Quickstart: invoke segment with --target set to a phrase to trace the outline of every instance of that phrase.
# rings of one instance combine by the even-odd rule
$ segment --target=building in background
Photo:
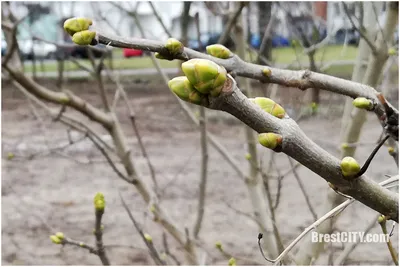
[[[106,32],[115,33],[114,28],[123,36],[141,37],[140,33],[132,18],[109,2],[93,2],[89,1],[71,2],[64,1],[52,2],[16,2],[10,2],[18,18],[29,12],[26,4],[36,3],[48,8],[50,13],[41,17],[29,26],[31,30],[21,30],[21,38],[25,38],[30,35],[30,31],[39,36],[51,41],[63,41],[62,29],[56,21],[60,21],[68,17],[79,16],[95,18],[94,28],[99,28]],[[306,25],[312,19],[318,18],[319,24],[325,27],[327,34],[341,30],[345,33],[353,28],[345,13],[341,2],[319,2],[281,2],[288,6],[292,15],[298,22]],[[189,14],[188,39],[197,40],[197,33],[194,21],[195,14],[199,13],[200,31],[203,41],[207,40],[211,36],[221,34],[225,26],[223,16],[216,16],[209,10],[204,2],[192,2]],[[133,11],[137,10],[138,17],[144,29],[146,38],[159,40],[163,41],[170,37],[166,33],[155,16],[148,2],[125,2],[117,2],[128,10]],[[180,19],[183,7],[183,2],[152,2],[167,28],[175,38],[181,38]],[[296,37],[293,32],[293,27],[284,12],[275,1],[272,7],[272,13],[277,17],[276,24],[273,28],[273,35],[278,35],[289,40]],[[243,24],[249,40],[251,35],[260,35],[259,19],[259,15],[257,2],[250,2],[243,12]],[[360,10],[359,2],[346,2],[352,12],[358,16]],[[384,17],[384,2],[381,10],[378,11],[380,24],[383,25]],[[101,19],[102,16],[107,18],[108,23]],[[220,5],[228,5],[222,1]],[[232,11],[234,7],[231,3],[230,7]],[[263,37],[258,36],[259,40]]]

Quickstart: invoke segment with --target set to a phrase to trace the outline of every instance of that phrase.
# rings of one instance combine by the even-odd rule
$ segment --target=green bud
[[[8,160],[12,160],[15,156],[14,153],[10,152],[7,153],[7,158]]]
[[[215,244],[215,246],[217,249],[222,251],[223,250],[222,247],[222,243],[219,241],[218,240]]]
[[[358,107],[356,108],[371,110],[373,107],[373,102],[370,100],[366,98],[362,97],[357,97],[359,98],[354,99],[352,103],[353,103],[353,106]]]
[[[277,146],[282,144],[282,136],[278,134],[272,133],[262,133],[258,135],[258,139],[259,143],[263,146],[271,149],[275,149]]]
[[[388,55],[391,56],[396,55],[397,52],[395,48],[390,48],[388,51]]]
[[[213,96],[218,96],[220,93],[225,82],[227,78],[227,73],[224,67],[220,66],[212,61],[203,59],[192,59],[187,61],[182,64],[182,69],[188,79],[195,89],[204,94],[209,94],[209,93]]]
[[[256,97],[254,101],[255,105],[256,104],[262,109],[266,112],[269,113],[274,116],[279,118],[283,118],[285,115],[285,111],[282,106],[281,106],[271,99],[263,97]]]
[[[80,242],[79,245],[80,247],[84,247],[84,243],[82,242]]]
[[[342,149],[346,149],[350,147],[349,146],[348,143],[342,143],[341,146]]]
[[[344,158],[343,158],[340,165],[342,172],[342,174],[346,177],[351,177],[357,174],[360,170],[360,166],[356,160],[354,158],[350,157],[346,157]]]
[[[152,238],[149,234],[145,233],[144,235],[144,239],[145,238],[147,242],[151,243],[152,242]]]
[[[61,242],[60,238],[55,235],[51,235],[50,237],[51,241],[55,244],[61,244]]]
[[[318,104],[316,102],[312,102],[311,105],[311,109],[314,114],[316,112],[318,108]]]
[[[265,76],[268,77],[270,76],[272,72],[271,72],[270,68],[264,68],[262,71]]]
[[[299,47],[300,46],[300,42],[296,39],[293,39],[291,42],[291,46],[294,48]]]
[[[83,31],[88,30],[90,25],[92,25],[92,21],[91,19],[83,18],[69,18],[71,19],[67,19],[64,23],[64,28],[67,33],[71,36],[73,36],[75,33]]]
[[[105,202],[104,195],[101,193],[99,192],[95,195],[94,200],[94,205],[96,210],[99,211],[104,211],[105,206]]]
[[[183,100],[194,104],[201,105],[205,99],[205,96],[195,90],[193,86],[185,76],[180,76],[174,78],[168,82],[168,85],[172,92],[178,96],[179,98]]]
[[[232,57],[232,54],[230,50],[224,46],[220,44],[214,44],[206,47],[206,50],[209,55],[222,59],[226,59]]]
[[[96,35],[96,32],[87,30],[86,30],[75,33],[74,36],[73,34],[72,40],[75,44],[82,45],[88,45],[92,44],[92,42]]]
[[[246,161],[247,160],[250,160],[252,158],[250,154],[248,152],[245,156]]]
[[[178,40],[174,38],[169,38],[165,46],[172,55],[177,55],[183,52],[184,48],[183,44]]]
[[[161,54],[157,52],[156,51],[154,55],[157,59],[164,60],[169,60],[169,59],[165,57]]]
[[[395,151],[396,150],[392,147],[388,147],[388,152],[391,156]]]
[[[150,212],[154,213],[156,210],[155,205],[151,205],[150,208]]]
[[[59,101],[61,104],[65,104],[64,105],[69,103],[70,102],[70,98],[67,96],[62,96]]]
[[[228,264],[230,266],[236,266],[236,259],[232,257],[232,258],[229,259]]]
[[[65,237],[63,233],[62,232],[58,232],[54,235],[61,240],[63,240]]]
[[[381,224],[385,222],[386,222],[386,217],[384,215],[380,215],[378,218],[378,223]]]

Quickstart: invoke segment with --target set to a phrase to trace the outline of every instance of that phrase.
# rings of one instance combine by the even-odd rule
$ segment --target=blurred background
[[[148,155],[143,156],[141,144],[131,124],[132,111],[127,110],[122,100],[113,106],[125,133],[138,174],[152,187],[152,177],[157,176],[160,200],[166,208],[168,215],[181,231],[192,227],[197,218],[198,200],[201,194],[201,132],[185,114],[165,83],[165,77],[172,79],[180,74],[180,61],[154,60],[150,52],[134,49],[123,49],[96,45],[97,51],[73,44],[70,37],[63,29],[64,20],[73,17],[93,18],[93,29],[115,35],[164,41],[171,37],[179,39],[186,47],[203,52],[208,45],[221,43],[249,62],[292,70],[310,70],[349,80],[355,79],[355,73],[364,74],[369,63],[370,50],[360,59],[359,52],[363,41],[359,31],[372,30],[374,43],[386,24],[389,2],[236,2],[28,2],[9,2],[10,9],[16,18],[22,18],[17,28],[16,37],[24,74],[40,85],[56,92],[69,90],[96,107],[103,107],[97,88],[101,82],[108,99],[115,101],[117,88],[124,87],[133,109],[137,128]],[[166,230],[153,220],[149,207],[133,187],[118,177],[96,146],[84,135],[59,123],[46,112],[46,107],[59,111],[61,106],[50,104],[43,105],[29,97],[2,69],[2,265],[100,265],[98,257],[78,247],[54,245],[49,239],[50,234],[60,230],[72,238],[94,245],[93,229],[94,219],[92,199],[96,192],[104,192],[107,206],[103,221],[106,250],[113,265],[150,265],[154,264],[142,240],[130,221],[119,199],[118,191],[122,192],[144,232],[151,234],[155,245],[161,252],[174,254],[178,261],[168,254],[168,262],[173,265],[185,262],[185,249],[169,236],[165,237]],[[198,237],[207,264],[227,266],[229,258],[235,257],[240,265],[267,265],[258,250],[257,237],[260,228],[251,198],[251,192],[242,178],[213,146],[209,146],[204,211],[201,231]],[[269,190],[282,243],[284,248],[320,215],[329,199],[328,192],[332,191],[323,179],[284,155],[270,152],[257,145],[258,158],[270,176]],[[345,97],[325,91],[307,90],[261,83],[251,79],[250,84],[253,95],[270,97],[280,104],[314,142],[338,158],[343,154],[343,145],[346,141],[344,120],[350,116]],[[311,258],[306,265],[382,265],[393,264],[385,243],[359,243],[346,255],[347,244],[331,243],[318,248],[310,248]],[[249,173],[247,138],[244,124],[228,114],[207,110],[207,129],[244,172]],[[375,86],[394,106],[398,106],[398,22],[385,43],[389,52]],[[356,202],[336,217],[331,231],[366,231],[381,233],[379,225],[373,222],[379,214]],[[360,163],[366,160],[383,133],[375,114],[368,113],[357,141],[355,156]],[[399,171],[386,145],[379,152],[366,173],[378,182]],[[102,126],[82,116],[81,121],[94,129],[105,143],[112,145],[112,138]],[[112,75],[103,71],[100,78],[90,71],[92,63],[101,60]],[[293,255],[306,254],[307,243],[301,243],[292,251]],[[6,56],[9,46],[2,27],[2,58]],[[189,109],[198,120],[202,113],[197,106],[190,105]],[[398,229],[396,225],[392,242],[398,250]],[[222,253],[215,248],[216,241],[222,243],[227,253]],[[69,113],[78,116],[77,112],[67,107]],[[153,170],[148,168],[148,159],[152,162]],[[122,166],[120,159],[115,159],[117,166]]]

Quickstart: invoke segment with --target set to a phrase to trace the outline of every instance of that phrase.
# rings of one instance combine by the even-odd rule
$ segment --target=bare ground
[[[154,264],[121,204],[118,194],[119,189],[146,232],[152,235],[155,245],[162,251],[162,229],[151,218],[135,188],[119,179],[88,139],[48,154],[48,146],[53,148],[69,144],[66,127],[53,121],[38,108],[43,125],[35,116],[26,98],[14,88],[7,84],[2,86],[2,265],[100,265],[98,257],[80,248],[67,246],[62,248],[50,242],[49,235],[55,231],[63,231],[67,236],[94,245],[93,227],[94,217],[92,198],[98,190],[105,194],[107,205],[104,221],[104,240],[112,265],[150,265]],[[137,122],[143,139],[156,170],[159,187],[163,188],[162,201],[172,219],[182,231],[187,227],[192,230],[196,216],[200,163],[200,146],[199,133],[186,118],[166,88],[150,84],[130,84],[127,88],[137,114]],[[252,211],[245,185],[241,179],[213,148],[209,148],[209,172],[204,222],[199,236],[209,252],[207,264],[226,265],[228,261],[213,248],[216,241],[221,241],[226,249],[237,258],[250,258],[265,265],[257,246],[258,226],[250,219],[226,206],[225,201],[239,210],[248,213]],[[312,218],[293,174],[284,178],[279,206],[277,210],[277,222],[286,247],[305,227],[312,223]],[[323,95],[324,104],[331,108],[321,108],[321,115],[301,121],[301,128],[319,145],[338,156],[340,115],[342,98]],[[242,165],[247,168],[243,126],[234,121],[220,121],[213,112],[208,128]],[[382,265],[393,264],[385,243],[359,244],[345,263],[352,265]],[[337,231],[363,231],[377,213],[356,202],[344,211],[337,219]],[[304,167],[300,167],[298,171],[310,197],[314,209],[319,210],[329,189],[326,182]],[[127,111],[121,101],[118,107],[118,113],[127,135],[131,136],[129,141],[139,174],[150,182],[150,176],[145,160],[142,156],[130,125]],[[383,147],[368,170],[368,175],[379,181],[386,179],[385,174],[392,175],[397,173],[397,167]],[[100,104],[93,82],[70,83],[69,88],[96,105]],[[374,116],[370,115],[360,142],[371,143],[378,139],[381,129]],[[290,96],[283,96],[281,102],[288,110],[298,114],[300,93],[294,90],[290,91]],[[356,159],[363,163],[373,148],[370,143],[357,149]],[[276,161],[280,171],[284,172],[290,168],[286,155],[277,154]],[[168,236],[170,250],[182,261],[184,257],[181,248]],[[346,244],[334,243],[332,249],[335,259]],[[330,249],[328,249],[314,264],[326,264]],[[398,249],[398,226],[392,240]],[[72,131],[72,140],[78,140],[80,135]],[[16,155],[12,160],[6,159],[9,151]],[[378,224],[371,232],[380,233]],[[239,260],[238,264],[255,264]],[[272,186],[275,191],[277,184],[274,180]],[[113,91],[109,85],[110,99]],[[105,130],[95,127],[104,134]]]

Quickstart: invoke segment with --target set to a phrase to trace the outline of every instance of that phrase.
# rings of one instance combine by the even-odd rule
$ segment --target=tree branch
[[[229,71],[234,71],[237,75],[258,80],[265,83],[272,83],[290,87],[295,87],[304,90],[311,88],[316,88],[348,96],[354,98],[361,97],[365,97],[378,104],[374,110],[380,118],[384,113],[384,109],[379,103],[376,95],[377,91],[372,87],[355,82],[327,75],[306,70],[300,71],[287,70],[259,65],[245,62],[235,55],[227,59],[221,59],[204,54],[185,47],[182,54],[176,56],[176,59],[185,60],[196,58],[200,58],[210,60],[222,66]],[[138,38],[129,38],[97,32],[97,40],[101,43],[116,47],[125,48],[131,48],[154,52],[158,52],[162,54],[168,55],[169,53],[164,44],[158,41]],[[269,69],[268,75],[263,74],[264,69]],[[396,114],[398,115],[398,110],[394,109]]]
[[[220,96],[216,98],[209,97],[209,101],[208,108],[228,112],[259,133],[273,132],[281,135],[283,139],[282,148],[282,152],[293,158],[312,171],[339,188],[339,191],[354,198],[373,209],[385,215],[391,214],[393,220],[398,221],[398,195],[383,188],[364,175],[354,180],[348,180],[343,178],[340,167],[340,161],[309,139],[294,121],[287,116],[283,119],[279,119],[265,112],[260,108],[245,97],[237,86],[233,78],[228,75],[229,79],[225,85]]]
[[[377,55],[378,53],[377,47],[376,46],[373,41],[367,34],[365,30],[361,27],[357,27],[354,22],[348,8],[346,3],[342,1],[342,5],[347,17],[349,17],[348,18],[352,25],[360,35],[366,42],[370,48],[372,52],[373,55]]]

